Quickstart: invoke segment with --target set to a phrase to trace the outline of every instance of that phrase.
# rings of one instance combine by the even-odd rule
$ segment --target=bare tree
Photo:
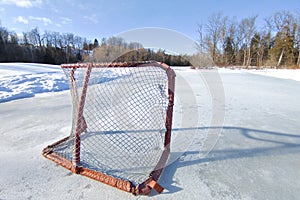
[[[143,47],[140,43],[136,42],[131,42],[127,45],[129,46],[124,48],[127,48],[131,50],[137,50],[143,48]]]
[[[251,58],[251,39],[254,35],[256,30],[255,24],[257,16],[258,15],[242,19],[240,23],[240,30],[244,47],[243,52],[244,50],[244,55],[243,66],[247,66],[245,67],[248,68],[250,64]]]
[[[296,49],[297,47],[298,52],[298,56],[296,65],[299,67],[300,67],[300,13],[299,11],[298,16],[296,21],[297,27],[295,37]]]
[[[52,35],[53,37],[52,32],[48,31],[45,31],[43,35],[44,41],[44,46],[51,47],[53,46],[53,40]]]
[[[53,45],[56,49],[59,45],[60,32],[59,34],[59,32],[52,32],[52,37],[53,41],[52,39]]]
[[[27,32],[23,32],[23,44],[28,45],[29,45],[28,33]]]
[[[37,27],[33,29],[28,33],[28,37],[29,43],[35,46],[37,46],[41,47],[42,45],[42,38]]]
[[[6,28],[2,27],[0,27],[0,40],[2,44],[3,45],[7,43],[8,43],[9,32],[8,32]]]
[[[5,59],[7,52],[6,53],[7,48],[9,33],[6,29],[6,28],[0,26],[0,61],[5,61]]]
[[[203,34],[202,27],[198,26],[199,27],[198,32],[201,33],[201,38],[203,46],[211,52],[213,61],[216,63],[223,63],[225,62],[225,58],[226,38],[228,34],[229,20],[227,16],[225,16],[220,12],[210,16],[205,26],[206,34],[203,38]]]
[[[206,45],[208,45],[208,49],[210,49],[214,63],[215,62],[217,61],[218,46],[218,43],[220,39],[221,20],[220,19],[222,18],[222,14],[221,13],[217,13],[210,16],[206,25],[206,29],[207,33],[205,38],[206,42]]]
[[[222,58],[221,63],[224,64],[226,63],[226,56],[225,52],[226,44],[226,39],[228,36],[228,21],[229,21],[227,16],[224,16],[224,17],[220,19],[220,46],[221,50],[220,51],[222,55]]]
[[[203,33],[203,24],[201,23],[202,24],[198,24],[198,27],[197,32],[199,36],[199,39],[197,43],[196,41],[196,46],[200,54],[202,54],[204,51],[204,41],[203,36],[204,38]]]

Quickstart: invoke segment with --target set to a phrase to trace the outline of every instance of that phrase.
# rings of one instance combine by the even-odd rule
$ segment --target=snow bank
[[[0,63],[0,103],[23,98],[33,97],[37,94],[49,92],[56,92],[65,90],[69,89],[68,81],[59,65],[36,64],[34,63]],[[106,82],[120,78],[128,75],[128,73],[120,70],[114,71],[107,70],[102,76],[103,76],[96,84]]]
[[[36,64],[30,63],[0,63],[0,103],[22,98],[32,97],[39,93],[50,92],[55,92],[64,90],[68,89],[68,82],[66,79],[64,74],[59,66],[55,65]]]

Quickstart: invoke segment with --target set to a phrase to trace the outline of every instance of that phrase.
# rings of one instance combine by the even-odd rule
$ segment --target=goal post
[[[153,188],[160,194],[164,188],[158,184],[159,178],[167,162],[170,152],[170,148],[175,82],[175,73],[168,65],[154,61],[146,61],[144,62],[102,63],[88,63],[66,64],[61,65],[69,81],[73,107],[72,116],[72,124],[70,135],[46,147],[42,153],[45,157],[75,173],[83,175],[125,191],[138,195],[148,195]]]

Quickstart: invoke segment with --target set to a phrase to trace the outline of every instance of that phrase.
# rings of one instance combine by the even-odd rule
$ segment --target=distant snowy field
[[[299,199],[300,193],[300,131],[300,84],[299,80],[300,70],[231,70],[227,69],[211,70],[193,70],[187,67],[173,67],[176,73],[175,102],[170,161],[158,183],[165,188],[162,194],[151,193],[151,199],[198,199],[202,200],[237,199]],[[1,121],[0,134],[0,200],[17,199],[149,199],[149,197],[135,196],[82,176],[76,175],[67,170],[44,158],[41,154],[43,148],[69,135],[72,121],[72,106],[71,99],[66,78],[59,66],[53,65],[14,63],[0,63],[0,117]],[[222,120],[215,124],[213,112],[218,117],[220,112]],[[221,86],[215,83],[221,79]],[[223,97],[218,93],[225,93]],[[207,83],[202,79],[206,77]]]

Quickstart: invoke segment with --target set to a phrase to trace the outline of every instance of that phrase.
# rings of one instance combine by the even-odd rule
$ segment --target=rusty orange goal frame
[[[78,105],[77,121],[74,139],[74,148],[76,152],[74,152],[73,160],[69,160],[51,150],[56,146],[69,140],[71,136],[66,137],[50,145],[43,149],[42,155],[76,174],[83,175],[100,182],[104,183],[135,195],[148,195],[151,191],[153,189],[160,193],[163,191],[163,187],[158,184],[159,178],[167,162],[170,152],[171,133],[174,101],[175,81],[175,72],[166,64],[154,61],[145,61],[141,62],[103,63],[87,63],[65,64],[61,65],[62,69],[67,68],[71,70],[70,78],[71,82],[75,81],[74,72],[79,68],[86,68],[86,73],[84,79],[83,87],[81,95],[78,97],[79,101]],[[87,125],[82,123],[84,118],[83,113],[86,95],[88,88],[89,77],[93,68],[108,68],[131,67],[151,67],[158,67],[165,70],[168,80],[167,87],[167,93],[168,103],[166,112],[164,140],[164,148],[158,162],[153,170],[145,181],[136,185],[130,181],[115,177],[84,167],[80,165],[80,141],[81,133],[85,131],[84,128]]]

